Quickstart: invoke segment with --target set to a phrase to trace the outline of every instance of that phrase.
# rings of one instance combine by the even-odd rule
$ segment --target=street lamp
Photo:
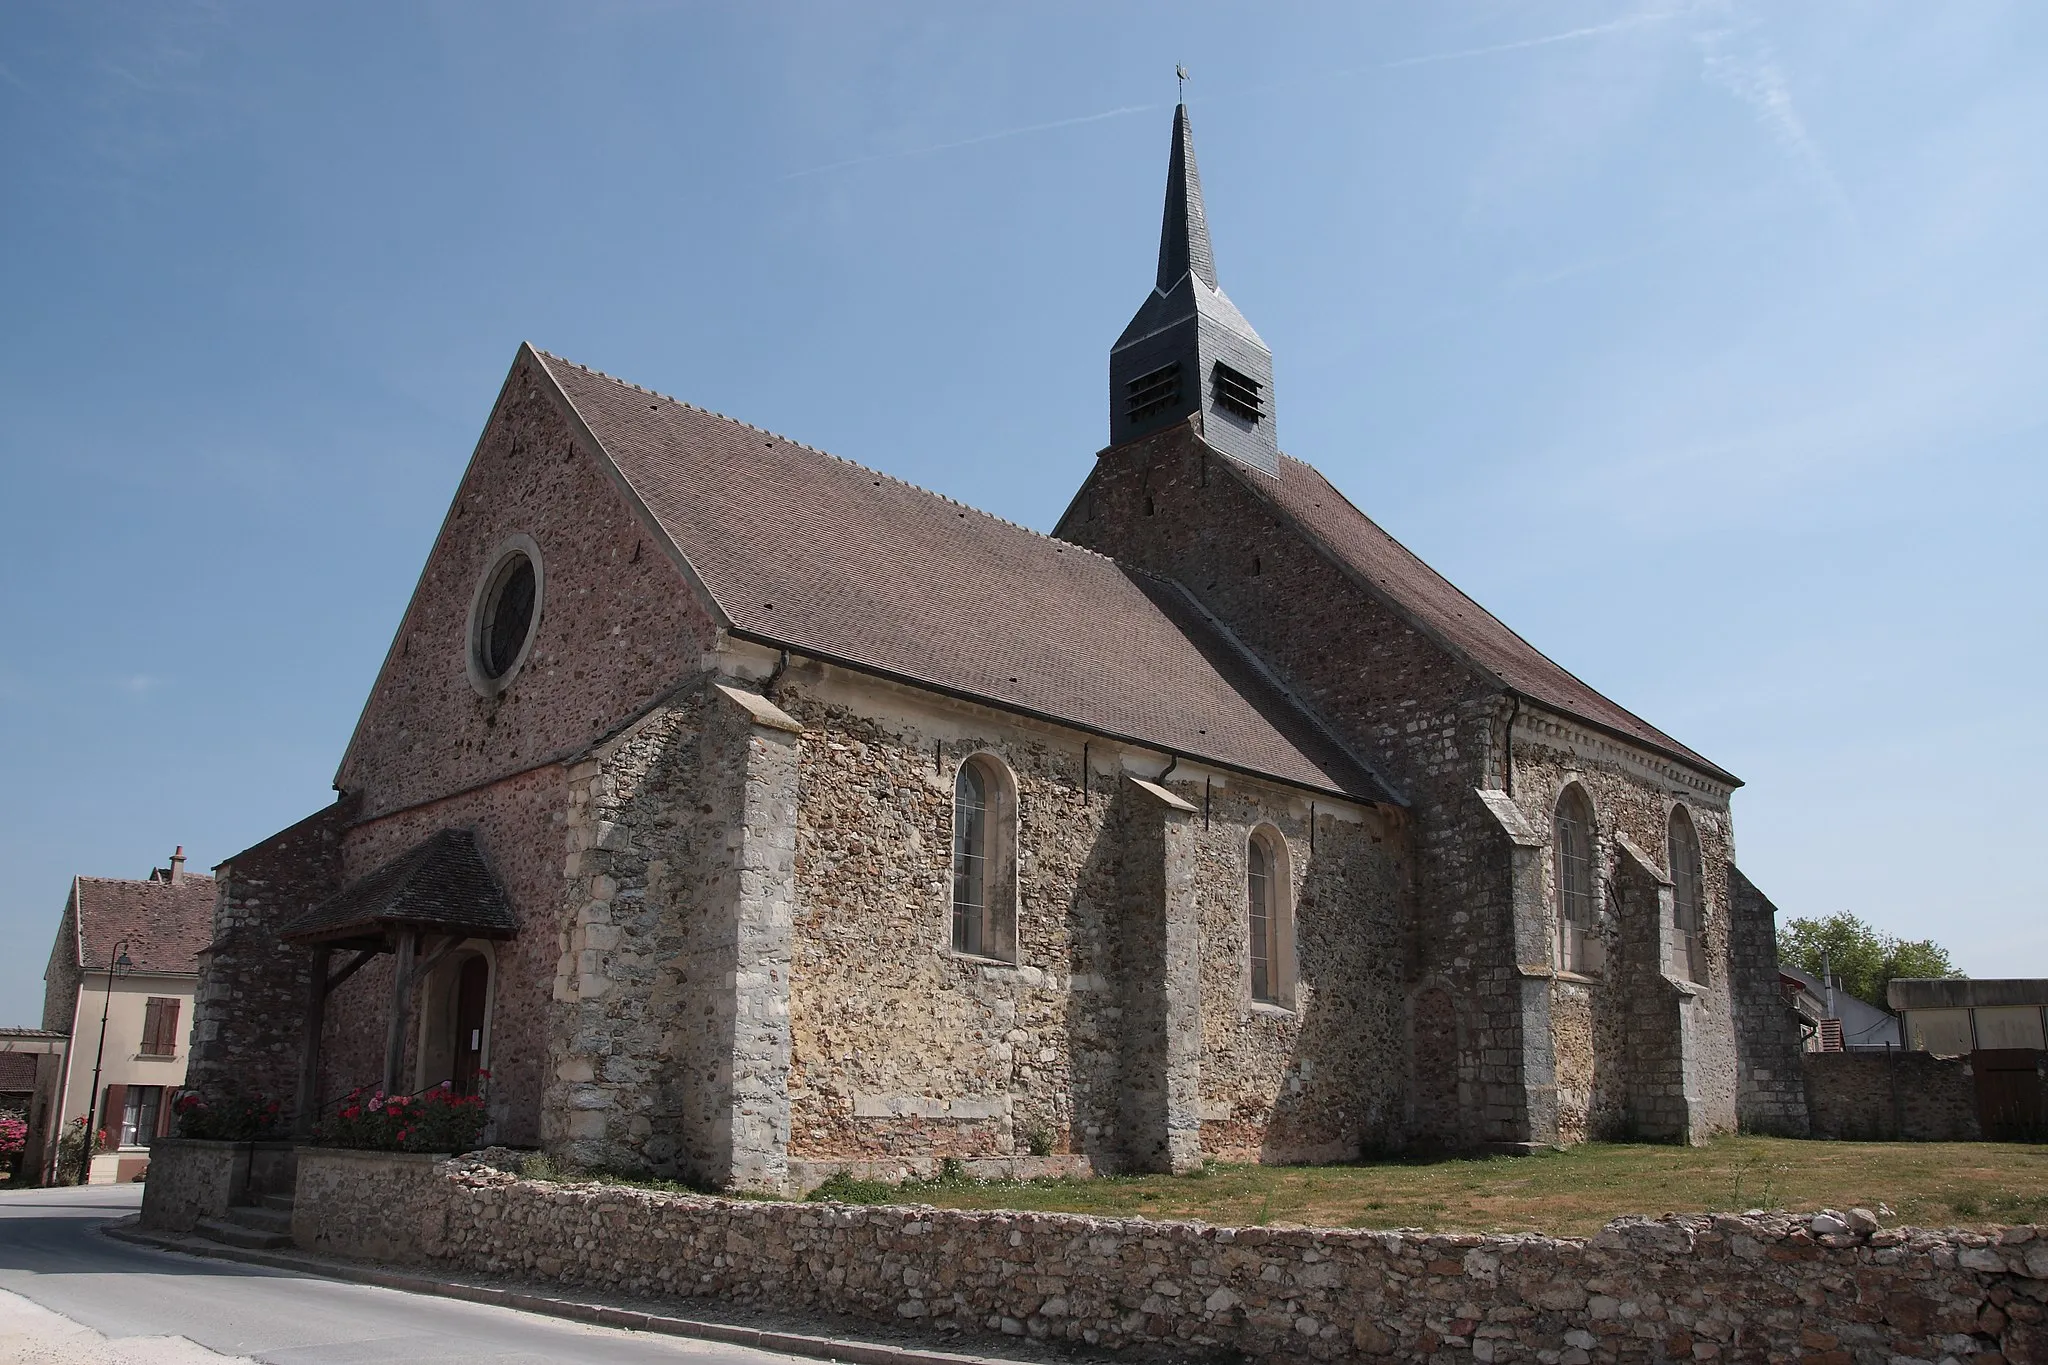
[[[111,1000],[111,990],[115,973],[128,971],[133,965],[127,954],[127,940],[122,940],[112,947],[108,964],[105,998],[88,1111],[81,1143],[81,1153],[77,1185],[88,1184],[90,1165],[95,1145],[97,1105],[100,1094],[100,1081]]]

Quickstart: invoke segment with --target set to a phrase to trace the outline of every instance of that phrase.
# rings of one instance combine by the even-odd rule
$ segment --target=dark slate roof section
[[[134,972],[158,974],[197,974],[200,955],[212,937],[216,887],[213,878],[203,874],[186,873],[176,886],[166,881],[80,877],[75,880],[82,969],[103,972],[118,945],[124,943]]]
[[[516,934],[517,924],[508,900],[486,866],[469,830],[445,829],[358,879],[278,932],[280,939],[308,943],[381,935],[389,928],[402,927],[481,938],[504,939]]]
[[[1326,552],[1366,581],[1370,588],[1455,651],[1517,693],[1680,762],[1720,782],[1740,786],[1740,780],[1609,699],[1553,661],[1428,566],[1364,514],[1311,465],[1283,455],[1279,480],[1247,479],[1244,484],[1279,507],[1323,545]]]
[[[544,354],[542,359],[576,412],[738,636],[1308,789],[1398,805],[1395,797],[1160,579],[843,460]]]
[[[1184,276],[1191,272],[1213,290],[1217,283],[1187,109],[1184,104],[1176,106],[1164,207],[1156,288],[1164,294]]]

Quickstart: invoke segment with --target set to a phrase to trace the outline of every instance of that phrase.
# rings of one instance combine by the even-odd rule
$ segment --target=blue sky
[[[1852,909],[1891,932],[1945,942],[1973,975],[2048,975],[2036,790],[2048,753],[2043,674],[2048,334],[2048,7],[2014,4],[1479,3],[1434,5],[472,5],[16,4],[0,13],[0,850],[0,1024],[36,1020],[45,957],[72,873],[139,876],[178,844],[209,865],[316,808],[497,387],[522,339],[1042,528],[1050,526],[1106,436],[1106,349],[1150,285],[1176,61],[1184,61],[1221,282],[1276,351],[1280,438],[1426,559],[1569,668],[1748,780],[1736,799],[1741,863],[1790,916]]]

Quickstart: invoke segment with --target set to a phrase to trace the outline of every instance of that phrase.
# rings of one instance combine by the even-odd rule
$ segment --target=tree
[[[1832,972],[1837,988],[1880,1008],[1889,1008],[1885,989],[1894,978],[1959,978],[1966,975],[1955,968],[1948,952],[1930,940],[1903,940],[1883,935],[1855,915],[1845,911],[1822,918],[1794,918],[1779,930],[1779,955],[1781,963],[1820,979],[1825,971]]]

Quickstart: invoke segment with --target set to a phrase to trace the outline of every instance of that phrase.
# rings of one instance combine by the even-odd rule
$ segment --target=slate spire
[[[1164,294],[1191,271],[1211,289],[1218,287],[1203,206],[1201,186],[1185,104],[1176,106],[1162,223],[1156,289]]]
[[[1155,286],[1111,351],[1111,446],[1120,445],[1192,417],[1204,441],[1218,452],[1271,476],[1279,471],[1272,399],[1271,352],[1217,284],[1190,123],[1184,103],[1175,109]]]

